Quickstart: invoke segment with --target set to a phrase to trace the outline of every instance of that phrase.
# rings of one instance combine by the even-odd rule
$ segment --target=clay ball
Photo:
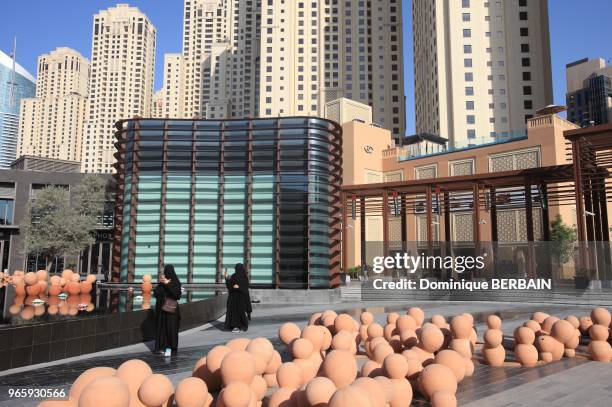
[[[335,391],[330,400],[328,406],[331,407],[372,407],[367,392],[358,386],[346,386]]]
[[[316,377],[307,384],[305,391],[307,400],[310,406],[320,406],[327,405],[333,394],[336,390],[335,384],[329,379],[325,377]]]
[[[604,308],[594,308],[591,312],[590,316],[593,323],[601,325],[609,328],[612,318],[610,312]],[[26,284],[27,282],[27,274],[26,276]]]
[[[352,354],[346,351],[338,350],[334,350],[328,354],[323,361],[321,368],[322,375],[333,381],[337,388],[345,386],[353,382],[357,375],[358,368],[357,363]]]
[[[293,362],[286,362],[281,365],[276,372],[276,376],[279,387],[297,389],[301,386],[302,382],[302,370],[299,365]]]
[[[419,344],[422,349],[428,352],[432,353],[438,350],[443,345],[444,341],[444,336],[440,328],[432,324],[430,324],[422,328],[419,332]],[[457,317],[453,318],[453,322],[454,321]]]
[[[399,318],[399,314],[395,312],[392,312],[387,314],[387,319],[386,317],[387,324],[395,324],[398,318]]]
[[[597,324],[593,324],[589,329],[589,335],[592,341],[605,341],[608,339],[609,333],[609,329],[604,326]]]
[[[194,377],[188,377],[180,381],[178,385],[177,385],[174,398],[177,405],[181,407],[202,407],[208,399],[208,390],[206,384],[201,379]]]
[[[565,320],[559,320],[554,323],[551,330],[551,336],[560,342],[565,344],[572,340],[575,335],[575,329],[573,325],[569,322]]]
[[[408,310],[407,314],[413,317],[417,323],[418,327],[422,325],[424,321],[425,315],[422,309],[418,307],[412,307]]]
[[[528,328],[535,332],[533,333],[538,333],[541,331],[541,327],[539,323],[537,321],[533,320],[527,320],[523,325],[523,326]]]
[[[128,406],[130,403],[131,395],[128,387],[121,379],[114,377],[99,377],[88,384],[83,390],[78,400],[79,407],[97,407],[101,406],[118,407]]]
[[[455,394],[449,391],[440,390],[434,393],[431,397],[431,403],[432,407],[457,407],[457,400]]]
[[[367,393],[369,398],[371,402],[372,407],[385,407],[387,402],[387,396],[382,384],[378,381],[372,378],[368,377],[361,377],[356,380],[353,385],[361,388]]]
[[[115,376],[125,382],[128,386],[131,393],[135,394],[138,390],[145,379],[152,375],[153,371],[147,363],[138,359],[132,359],[123,363],[117,368]]]
[[[533,344],[535,340],[535,334],[531,329],[524,327],[518,327],[514,332],[514,337],[517,344]]]
[[[360,314],[360,321],[362,325],[368,325],[370,324],[374,321],[374,317],[372,313],[367,311],[365,311]]]
[[[330,332],[325,327],[314,325],[308,325],[303,329],[300,337],[306,339],[310,340],[315,350],[323,350],[325,337],[324,331]],[[331,342],[331,336],[330,338],[330,344]]]
[[[96,379],[101,377],[105,377],[114,376],[116,372],[115,368],[105,367],[96,367],[87,370],[80,375],[73,383],[70,389],[69,394],[69,398],[76,400],[78,400],[83,389],[92,381]]]
[[[292,341],[300,337],[301,333],[302,333],[300,329],[296,324],[292,323],[285,323],[279,328],[278,337],[285,345],[289,345]]]
[[[141,385],[138,391],[138,397],[142,403],[148,406],[159,406],[167,402],[174,393],[174,388],[172,383],[165,375],[159,374],[153,374],[146,378],[144,382]]]
[[[486,322],[489,329],[501,329],[502,323],[502,321],[500,317],[496,315],[488,315],[487,318]]]
[[[503,342],[503,334],[501,330],[497,329],[487,329],[489,330],[485,331],[484,338],[485,343],[490,347],[495,347],[500,346]]]
[[[227,346],[219,345],[212,348],[208,353],[206,357],[206,363],[211,373],[218,374],[220,369],[223,358],[233,350]]]
[[[418,382],[421,393],[430,399],[433,394],[438,391],[448,391],[455,394],[457,389],[457,380],[452,370],[446,366],[434,363],[425,367],[419,376]]]
[[[250,339],[246,338],[236,338],[227,342],[225,346],[231,349],[232,350],[246,350],[246,349],[250,342]]]
[[[457,381],[458,382],[462,381],[465,376],[466,369],[465,358],[455,351],[451,350],[444,350],[435,355],[434,363],[443,365],[449,368],[453,373]]]
[[[305,359],[311,356],[314,350],[312,343],[309,339],[299,338],[291,342],[291,352],[294,358]]]
[[[397,329],[400,333],[406,330],[410,330],[415,331],[417,327],[417,324],[415,320],[412,316],[408,315],[402,315],[397,319],[396,324]]]
[[[248,385],[251,383],[255,374],[255,361],[253,357],[249,352],[243,351],[232,351],[225,356],[221,362],[220,373],[222,381],[226,386],[229,383],[237,381],[242,382]]]
[[[393,379],[397,379],[404,378],[408,372],[409,367],[408,362],[405,357],[399,354],[393,353],[385,357],[382,366],[385,373],[388,378]]]
[[[353,323],[355,322],[351,316],[347,314],[340,314],[335,318],[334,323],[335,331],[338,332],[342,330],[345,330],[350,332],[354,331],[355,324]]]
[[[225,387],[219,394],[217,402],[217,406],[232,407],[249,407],[256,400],[253,400],[253,395],[249,386],[241,382],[232,382]]]
[[[465,315],[460,315],[453,317],[450,324],[450,328],[454,338],[457,339],[469,339],[471,334],[472,328],[472,324],[469,318]]]
[[[340,330],[332,339],[331,348],[335,350],[343,350],[350,351],[352,347],[355,343],[353,335],[349,332],[345,330]]]
[[[376,323],[373,323],[368,326],[367,333],[369,338],[371,338],[382,337],[384,333],[384,330],[382,326]]]

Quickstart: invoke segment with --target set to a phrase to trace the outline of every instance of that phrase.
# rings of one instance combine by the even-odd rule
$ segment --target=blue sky
[[[35,76],[37,56],[60,46],[70,46],[89,58],[91,53],[91,27],[92,17],[98,10],[110,7],[119,2],[109,0],[3,0],[0,30],[0,49],[9,54],[14,36],[18,39],[18,62]],[[561,104],[565,103],[565,64],[586,57],[602,57],[612,60],[612,26],[610,19],[612,12],[612,0],[549,0],[552,58],[555,103]],[[157,61],[155,82],[157,90],[161,85],[164,53],[180,51],[182,24],[183,0],[124,0],[123,2],[140,8],[152,21],[158,30]],[[407,121],[409,133],[414,131],[414,115],[411,10],[411,0],[403,0],[404,10],[404,40],[405,54],[404,59],[407,105]]]

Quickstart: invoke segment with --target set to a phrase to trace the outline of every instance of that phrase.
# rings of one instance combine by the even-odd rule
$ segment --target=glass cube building
[[[270,119],[212,120],[134,119],[117,122],[117,189],[113,281],[139,282],[144,274],[156,276],[165,264],[173,264],[180,279],[188,283],[219,283],[225,270],[231,274],[237,262],[245,264],[253,286],[288,288],[327,288],[340,271],[340,188],[342,180],[342,129],[337,123],[315,117],[287,117]]]

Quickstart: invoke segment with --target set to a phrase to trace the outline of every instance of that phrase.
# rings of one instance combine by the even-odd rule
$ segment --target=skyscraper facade
[[[612,66],[607,66],[605,59],[598,58],[593,60],[583,59],[566,65],[567,91],[566,98],[568,110],[567,115],[568,120],[581,126],[598,125],[612,123]]]
[[[433,133],[449,139],[451,146],[464,146],[484,143],[525,133],[527,119],[533,116],[536,110],[552,103],[552,85],[548,12],[547,2],[534,0],[499,1],[476,0],[413,0],[416,128],[418,133]]]
[[[41,55],[38,59],[36,91],[36,98],[22,99],[20,113],[18,156],[25,155],[30,155],[65,160],[80,161],[86,101],[88,89],[89,69],[89,61],[76,51],[69,48],[62,47],[54,50],[48,54]]]
[[[0,50],[0,168],[9,168],[11,163],[16,157],[18,138],[19,116],[20,103],[21,99],[33,97],[35,95],[36,87],[35,80],[31,74],[26,71],[23,67],[13,61],[14,60]]]
[[[136,116],[149,117],[152,113],[156,38],[156,29],[148,18],[137,8],[121,4],[100,12],[94,16],[90,83],[90,87],[81,159],[83,172],[109,173],[113,171],[114,157],[114,124],[119,120]]]
[[[336,1],[275,0],[262,3],[260,103],[260,116],[307,115],[323,116],[325,104],[342,97],[372,106],[374,123],[392,131],[394,138],[403,137],[405,130],[405,108],[402,51],[402,5],[400,0]]]
[[[170,110],[170,117],[240,118],[257,116],[270,117],[300,115],[323,116],[326,103],[344,97],[372,106],[375,123],[390,130],[397,138],[405,132],[405,106],[402,64],[402,9],[400,0],[320,1],[288,0],[185,0],[183,51],[181,55],[172,54],[166,55],[164,86],[166,90],[166,109]],[[175,100],[183,100],[182,104],[174,108]]]

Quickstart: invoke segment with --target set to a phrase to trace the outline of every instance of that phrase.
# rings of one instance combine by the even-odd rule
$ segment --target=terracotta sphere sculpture
[[[290,403],[286,403],[291,399],[292,394],[295,392],[295,389],[290,389],[281,387],[273,393],[268,402],[268,407],[289,407]],[[295,406],[290,406],[293,407]]]
[[[442,346],[444,342],[444,336],[440,328],[436,326],[431,324],[424,327],[420,330],[418,335],[419,339],[419,344],[418,346],[427,352],[432,353],[438,351]]]
[[[499,329],[488,329],[484,335],[484,345],[482,351],[483,356],[487,364],[494,366],[502,366],[505,360],[506,353],[503,344],[503,332]]]
[[[489,329],[501,329],[502,325],[502,321],[500,317],[496,315],[492,314],[487,316],[486,322]]]
[[[300,337],[309,340],[313,345],[314,350],[318,351],[323,350],[325,337],[324,331],[330,332],[325,327],[314,325],[307,325],[302,331]],[[331,334],[330,337],[331,340]]]
[[[124,407],[130,405],[131,395],[128,387],[123,381],[116,377],[108,376],[95,379],[88,384],[82,391],[78,400],[79,407],[97,407],[101,406],[116,407]]]
[[[175,391],[175,401],[178,407],[203,407],[208,399],[208,390],[205,383],[201,379],[194,377],[188,377],[179,382]]]
[[[361,367],[360,373],[361,377],[375,377],[379,376],[383,374],[382,365],[372,360],[367,360]]]
[[[136,395],[141,385],[147,378],[153,374],[153,371],[147,363],[138,359],[132,359],[121,364],[116,371],[115,376],[123,381],[127,384],[131,394]]]
[[[220,374],[220,369],[222,361],[226,355],[232,352],[232,349],[223,345],[219,345],[212,348],[208,353],[206,357],[206,363],[211,373],[218,375]]]
[[[252,356],[255,363],[255,374],[263,374],[269,362],[273,356],[274,350],[273,346],[270,341],[265,338],[256,338],[251,340],[247,346],[246,351]]]
[[[418,341],[418,339],[417,335],[415,331],[410,329],[405,329],[400,332],[400,340],[403,346],[408,349],[412,348],[412,347],[417,345]]]
[[[383,337],[388,341],[390,340],[392,336],[399,332],[396,331],[396,325],[394,324],[387,324],[383,329]]]
[[[439,390],[434,393],[431,397],[431,403],[432,407],[457,407],[457,402],[456,396],[453,392],[443,390]]]
[[[279,387],[297,389],[302,385],[302,370],[299,365],[293,362],[286,362],[281,365],[276,372],[276,376]]]
[[[107,377],[114,376],[116,372],[115,368],[105,367],[94,367],[83,372],[73,383],[70,389],[69,394],[70,399],[78,400],[83,389],[92,381],[98,378],[103,377]]]
[[[325,377],[316,377],[307,384],[305,390],[306,399],[311,407],[322,407],[327,405],[333,394],[336,390],[335,384],[329,379]]]
[[[337,388],[345,386],[353,382],[357,375],[358,368],[357,363],[352,354],[346,351],[336,350],[332,350],[325,358],[321,366],[321,374],[333,381]]]
[[[452,371],[458,383],[464,379],[466,370],[465,358],[457,352],[452,350],[446,349],[448,350],[443,350],[436,354],[434,359],[434,363],[443,365],[447,367]]]
[[[573,325],[569,322],[565,320],[559,320],[554,323],[552,327],[550,332],[551,336],[563,344],[565,344],[572,340],[575,335],[575,329]]]
[[[535,332],[533,333],[538,333],[541,331],[541,327],[539,323],[537,321],[533,320],[527,320],[523,325],[523,326],[528,328]]]
[[[408,372],[409,368],[408,362],[405,357],[400,354],[394,353],[385,357],[382,366],[383,370],[388,378],[393,379],[398,379],[405,378]]]
[[[46,281],[48,278],[48,274],[47,270],[43,269],[36,271],[36,273],[37,279],[40,281]]]
[[[354,331],[355,323],[354,325],[354,320],[350,315],[346,314],[341,314],[336,317],[334,321],[334,325],[335,331],[336,333],[342,330],[345,330],[350,332]]]
[[[550,334],[550,333],[555,322],[556,322],[560,319],[554,316],[548,316],[541,325],[541,330],[546,333]]]
[[[418,381],[419,388],[422,394],[429,400],[436,391],[448,391],[455,394],[457,389],[457,380],[452,370],[446,366],[434,363],[425,367],[419,376]]]
[[[35,272],[29,272],[25,274],[24,280],[26,284],[26,285],[30,286],[35,284],[38,282],[38,278]]]
[[[380,382],[372,378],[368,377],[360,377],[352,384],[361,388],[367,393],[373,407],[385,407],[387,402],[386,397],[387,397],[384,389]]]
[[[415,319],[410,315],[402,315],[397,319],[396,323],[396,327],[400,333],[406,330],[409,330],[416,331],[417,327],[417,323]]]
[[[226,343],[225,347],[226,346],[232,350],[246,350],[247,347],[250,342],[250,339],[246,338],[235,338]]]
[[[224,387],[218,397],[221,398],[222,402],[225,407],[249,407],[253,400],[252,393],[250,387],[246,384],[242,382],[233,382]]]
[[[421,326],[423,324],[425,317],[425,315],[422,309],[418,307],[412,307],[408,309],[407,314],[411,316],[416,320],[417,326]]]
[[[384,334],[384,330],[382,326],[376,323],[373,323],[368,326],[367,330],[368,338],[373,339],[373,338],[382,337]]]
[[[535,334],[531,329],[524,327],[518,327],[514,332],[514,337],[517,344],[533,344],[535,340]]]
[[[220,369],[219,369],[223,385],[226,385],[232,382],[237,381],[242,382],[248,385],[252,382],[256,369],[254,357],[247,351],[232,351],[223,358]]]
[[[372,313],[367,311],[365,311],[360,314],[360,321],[362,325],[368,325],[370,324],[374,321],[374,317]]]
[[[612,317],[610,313],[607,309],[599,307],[600,308],[594,308],[591,312],[590,316],[593,323],[607,327],[611,327],[610,326],[612,319]]]
[[[548,314],[543,312],[538,311],[533,314],[531,319],[534,320],[540,324],[542,324],[545,320],[547,318],[551,315]]]
[[[174,393],[174,387],[172,383],[165,375],[159,374],[153,374],[146,378],[138,390],[138,399],[144,404],[148,406],[160,406],[167,402]]]
[[[405,378],[399,379],[389,379],[393,389],[392,399],[389,403],[390,407],[410,407],[413,395],[412,387],[409,381]]]
[[[341,350],[350,351],[355,344],[354,337],[350,332],[345,330],[341,330],[333,336],[331,346],[332,349],[337,350]]]
[[[588,335],[589,329],[593,324],[593,323],[592,319],[588,316],[584,316],[579,318],[579,329],[583,335]]]
[[[391,312],[387,314],[387,319],[386,317],[387,324],[395,324],[398,318],[399,318],[399,314],[395,312]]]
[[[264,374],[269,374],[276,373],[276,372],[282,363],[282,361],[281,356],[279,352],[275,350],[273,353],[273,355],[264,372]]]
[[[152,278],[150,274],[145,274],[144,276],[143,274],[142,281],[145,282],[152,282]]]
[[[88,276],[87,274],[86,281],[89,282],[90,284],[94,284],[96,282],[97,278],[98,277],[94,274],[89,274]]]
[[[441,315],[437,314],[433,316],[432,315],[431,322],[432,323],[440,328],[443,328],[447,326],[447,323],[445,317]]]
[[[609,362],[612,358],[612,347],[607,341],[609,334],[609,329],[606,327],[598,324],[594,324],[589,329],[589,334],[591,339],[588,346],[588,351],[591,359],[595,361],[604,362]]]
[[[385,342],[386,343],[381,343],[377,345],[376,346],[372,351],[373,360],[382,365],[386,357],[395,353],[394,349],[387,343]]]
[[[372,407],[370,400],[366,391],[361,388],[362,387],[352,385],[343,387],[336,390],[330,399],[328,406],[331,407]]]
[[[292,323],[285,323],[279,328],[278,335],[279,339],[286,345],[289,345],[294,339],[300,338],[301,330],[296,324]]]
[[[578,329],[580,325],[579,319],[575,316],[574,315],[570,315],[565,318],[566,322],[567,321],[576,329]]]
[[[318,325],[322,322],[321,321],[322,312],[319,312],[312,315],[311,316],[309,320],[308,325]]]
[[[200,379],[204,381],[210,391],[218,391],[221,387],[221,380],[219,374],[213,374],[210,370],[207,364],[207,358],[203,357],[196,362],[192,370],[192,376]]]

